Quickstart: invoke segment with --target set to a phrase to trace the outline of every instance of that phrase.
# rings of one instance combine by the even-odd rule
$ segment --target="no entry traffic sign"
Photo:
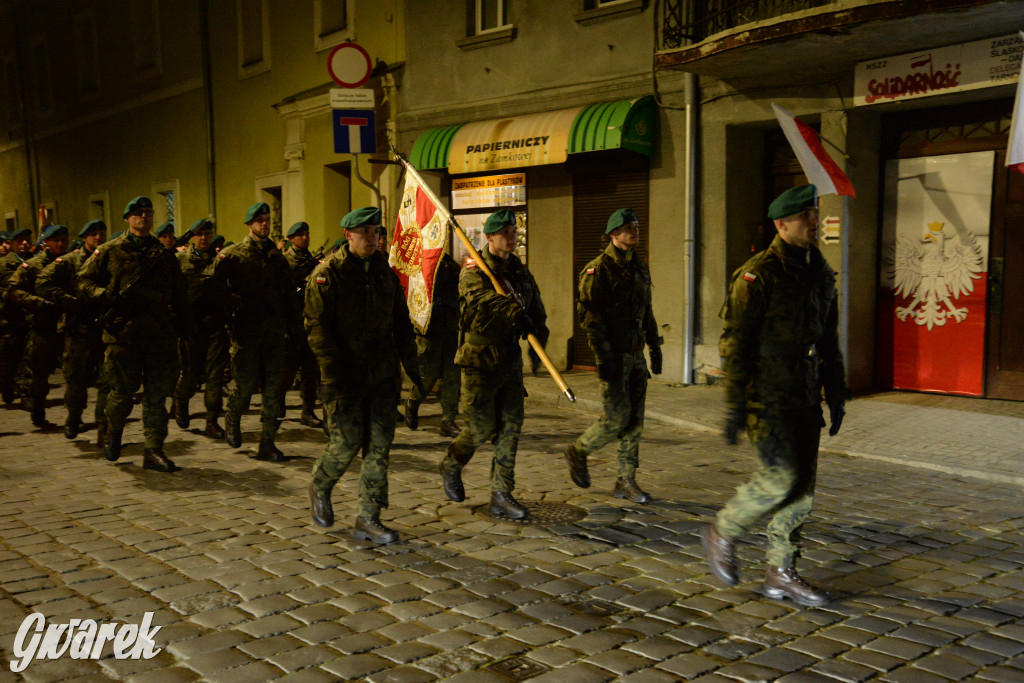
[[[370,57],[366,50],[356,43],[341,43],[330,52],[328,59],[328,68],[331,78],[342,87],[351,88],[357,88],[363,84],[369,79],[372,69],[372,65]]]

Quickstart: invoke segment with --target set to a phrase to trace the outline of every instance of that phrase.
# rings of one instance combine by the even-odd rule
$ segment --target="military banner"
[[[415,174],[408,173],[395,228],[389,259],[389,264],[398,276],[405,292],[411,319],[418,332],[425,332],[429,324],[433,302],[434,280],[437,265],[447,245],[448,236],[447,213],[436,206],[428,193],[421,185]]]

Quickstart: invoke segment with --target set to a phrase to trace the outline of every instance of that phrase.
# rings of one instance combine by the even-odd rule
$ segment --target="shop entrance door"
[[[997,154],[992,221],[992,232],[988,288],[988,328],[986,358],[986,396],[990,398],[1024,400],[1024,174],[1004,168],[1005,151]]]

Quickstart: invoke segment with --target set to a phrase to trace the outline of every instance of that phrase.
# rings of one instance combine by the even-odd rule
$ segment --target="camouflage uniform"
[[[453,360],[458,346],[458,289],[460,268],[450,255],[444,254],[437,267],[434,280],[433,301],[429,325],[424,334],[417,331],[416,339],[419,365],[425,393],[429,393],[440,378],[440,399],[443,420],[454,421],[458,412],[460,373]],[[417,405],[425,399],[425,395],[420,393],[419,388],[415,386],[410,391],[409,401]]]
[[[604,414],[581,435],[574,444],[577,451],[584,456],[600,448],[614,439],[618,439],[619,476],[632,478],[639,464],[639,443],[643,429],[646,391],[649,374],[644,352],[645,343],[655,350],[659,348],[660,342],[651,302],[651,280],[648,268],[635,250],[623,251],[609,243],[604,252],[588,264],[579,276],[578,312],[581,328],[588,334],[588,342],[599,366],[608,363],[621,363],[621,372],[610,381],[601,378],[600,383]]]
[[[211,279],[215,294],[224,291],[231,308],[228,326],[230,342],[231,370],[235,385],[228,399],[227,420],[237,420],[248,408],[253,394],[262,384],[261,441],[272,441],[277,431],[281,396],[280,387],[282,359],[284,355],[286,332],[299,326],[298,312],[292,309],[289,294],[290,281],[287,262],[272,240],[258,242],[249,233],[242,241],[222,249],[215,258]]]
[[[515,254],[510,254],[506,261],[496,257],[487,248],[481,251],[482,259],[497,277],[504,278],[522,297],[524,308],[512,298],[499,295],[488,277],[473,263],[468,263],[461,271],[459,289],[461,315],[459,348],[454,362],[462,368],[462,394],[465,428],[447,450],[442,467],[458,473],[469,462],[477,448],[485,441],[497,434],[490,479],[493,492],[510,492],[514,490],[514,469],[518,442],[524,416],[524,395],[522,350],[517,324],[524,310],[537,329],[536,335],[543,345],[547,339],[546,314],[537,284],[531,273]]]
[[[7,301],[7,296],[10,278],[25,260],[12,251],[0,258],[0,394],[5,402],[9,403],[15,400],[15,380],[23,359],[29,331],[28,321],[23,311],[14,304]]]
[[[214,420],[221,414],[223,406],[222,390],[228,361],[228,341],[222,305],[218,302],[208,282],[214,259],[213,249],[201,251],[191,244],[188,248],[177,253],[176,257],[186,282],[186,298],[195,322],[195,332],[180,344],[181,372],[174,391],[175,402],[188,402],[201,385],[205,386],[204,403],[207,414],[207,421]]]
[[[43,421],[46,397],[49,389],[49,376],[56,367],[64,341],[57,331],[59,310],[56,304],[36,294],[36,281],[41,270],[52,263],[58,257],[45,249],[18,267],[10,277],[8,284],[8,302],[14,308],[20,308],[26,315],[29,331],[27,346],[28,383],[25,395],[30,401],[33,423],[39,426]]]
[[[793,567],[799,548],[799,529],[812,510],[820,430],[824,423],[820,404],[823,387],[828,404],[842,404],[845,396],[845,373],[838,339],[835,273],[814,245],[805,250],[788,245],[777,235],[768,249],[754,256],[734,273],[727,300],[721,314],[725,324],[719,346],[727,381],[727,399],[733,409],[745,411],[747,431],[759,457],[758,470],[719,513],[715,525],[720,535],[730,541],[739,537],[765,513],[773,513],[768,526],[768,564],[785,569]]]
[[[390,446],[395,430],[396,379],[400,374],[399,361],[410,375],[417,373],[414,334],[403,290],[386,257],[376,251],[365,261],[352,254],[347,243],[314,270],[305,295],[305,326],[310,347],[319,365],[330,438],[329,444],[313,467],[313,488],[327,495],[346,470],[361,447],[364,451],[359,488],[357,516],[375,518],[388,504],[387,472]]]
[[[288,335],[288,352],[284,359],[281,385],[283,406],[285,394],[292,385],[297,371],[301,370],[301,378],[300,393],[303,415],[314,415],[316,396],[319,380],[319,371],[316,359],[310,349],[305,330],[297,328]],[[291,293],[292,301],[289,305],[300,312],[303,307],[308,276],[316,265],[311,252],[306,248],[299,248],[292,245],[284,253],[290,269]]]
[[[102,244],[84,264],[78,274],[80,294],[85,298],[109,305],[139,270],[143,262],[158,257],[158,263],[141,281],[132,301],[122,302],[102,331],[106,346],[104,368],[111,389],[105,407],[109,435],[120,435],[133,406],[133,394],[144,384],[142,421],[146,449],[161,450],[167,434],[166,400],[172,395],[178,371],[176,349],[177,337],[190,331],[191,321],[185,298],[185,282],[177,261],[158,239],[152,236],[138,237],[126,232],[119,237]]]
[[[64,404],[67,410],[69,422],[78,423],[86,407],[88,386],[95,380],[97,388],[97,397],[94,416],[98,432],[106,433],[106,417],[104,409],[109,392],[109,385],[102,370],[104,351],[101,329],[94,323],[100,312],[97,307],[77,298],[78,273],[82,265],[92,254],[80,249],[56,259],[39,274],[36,287],[40,295],[59,304],[65,312],[58,325],[58,330],[64,332],[65,346],[63,361],[63,370],[65,381]]]

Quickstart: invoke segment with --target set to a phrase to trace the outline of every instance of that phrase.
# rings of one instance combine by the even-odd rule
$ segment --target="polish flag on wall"
[[[1024,116],[1024,61],[1022,61],[1018,78],[1018,85],[1012,119],[1011,128],[1006,159],[1006,165],[1024,174],[1024,121],[1021,120]],[[1024,41],[1024,30],[1019,34]]]
[[[782,129],[810,183],[816,186],[818,195],[833,194],[855,197],[855,191],[847,176],[825,151],[818,135],[813,129],[798,120],[776,104],[771,104]]]

